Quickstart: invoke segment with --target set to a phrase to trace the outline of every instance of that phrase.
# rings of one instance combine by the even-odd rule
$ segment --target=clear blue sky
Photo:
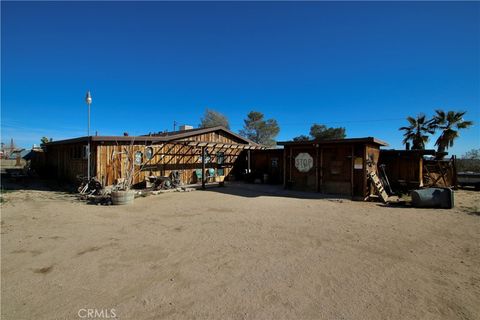
[[[313,122],[346,127],[348,137],[374,136],[387,141],[393,147],[402,148],[399,127],[405,124],[404,117],[422,112],[431,115],[435,108],[466,110],[468,119],[476,122],[475,127],[462,133],[451,153],[462,154],[470,148],[480,148],[480,3],[420,2],[302,2],[247,2],[179,2],[32,2],[2,2],[2,71],[2,141],[9,141],[12,136],[21,146],[29,147],[44,135],[57,140],[86,134],[87,116],[84,96],[87,89],[92,90],[92,130],[100,135],[143,134],[172,128],[173,121],[197,126],[206,106],[226,114],[235,132],[241,129],[245,115],[252,109],[278,120],[281,128],[278,140],[287,140],[301,134],[307,134]]]

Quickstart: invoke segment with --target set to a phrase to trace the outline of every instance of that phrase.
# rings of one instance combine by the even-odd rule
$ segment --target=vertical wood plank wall
[[[416,188],[423,185],[422,174],[422,166],[423,168],[422,156],[418,154],[404,154],[386,153],[381,153],[379,162],[385,165],[385,170],[392,187],[397,188],[401,187],[402,183],[411,187]]]
[[[87,176],[87,161],[81,153],[81,151],[86,144],[87,143],[72,143],[65,145],[57,145],[49,146],[45,155],[45,165],[50,174],[54,174],[57,178],[75,181],[77,176]],[[94,168],[93,164],[91,168]]]
[[[124,177],[126,168],[125,163],[126,155],[120,155],[125,147],[132,149],[133,153],[138,151],[142,152],[144,165],[141,171],[137,170],[141,167],[137,166],[133,184],[142,182],[149,176],[169,176],[174,170],[179,172],[182,183],[189,184],[198,182],[195,172],[197,170],[201,170],[201,148],[176,144],[166,143],[151,144],[141,143],[132,145],[128,143],[121,145],[112,142],[100,144],[96,147],[98,162],[96,176],[104,185],[111,185],[119,178]],[[206,168],[223,169],[225,177],[229,175],[242,149],[216,148],[207,147],[206,151],[210,157],[210,161],[206,164]],[[218,132],[213,132],[183,139],[181,141],[195,141],[225,143],[241,143],[243,142]],[[148,161],[145,156],[145,151],[148,146],[153,149],[153,158]],[[224,161],[223,165],[217,165],[217,152],[224,152]]]
[[[143,152],[143,164],[147,161],[145,153],[147,147],[152,147],[154,156],[139,172],[140,166],[136,166],[136,172],[133,183],[143,182],[147,176],[154,175],[168,176],[173,171],[179,170],[181,181],[186,184],[197,182],[195,171],[201,168],[201,148],[176,144],[162,143],[153,144],[137,141],[132,146],[131,142],[99,141],[93,141],[91,147],[92,175],[97,177],[105,186],[115,183],[116,179],[124,177],[126,172],[126,159],[127,155],[122,153],[126,147],[132,155],[137,151]],[[62,144],[49,146],[47,152],[47,163],[54,171],[57,177],[74,181],[77,176],[87,176],[87,160],[82,157],[75,156],[75,148],[83,148],[87,142],[76,143]],[[206,150],[210,157],[210,161],[206,164],[206,168],[223,169],[225,177],[230,173],[242,149],[216,148],[207,147]],[[220,131],[203,134],[183,139],[181,141],[194,141],[239,144],[245,144],[245,141],[229,135]],[[224,165],[217,165],[217,152],[224,152]]]
[[[363,143],[356,143],[352,144],[327,144],[318,146],[301,144],[297,145],[285,145],[284,156],[285,163],[284,168],[285,186],[289,185],[294,189],[306,191],[318,191],[322,193],[351,195],[356,198],[364,198],[369,194],[368,177],[368,172],[373,170],[377,172],[377,166],[379,155],[379,147],[376,145],[371,145]],[[309,172],[305,173],[300,172],[296,169],[294,164],[296,155],[303,152],[309,153],[314,160],[314,166]],[[355,169],[355,158],[359,158],[362,164],[362,168]],[[371,158],[371,166],[367,165]]]
[[[264,150],[251,150],[251,166],[253,173],[258,172],[268,175],[268,183],[275,184],[279,184],[283,182],[284,160],[283,149],[268,149]],[[272,160],[275,160],[276,164],[274,167]]]

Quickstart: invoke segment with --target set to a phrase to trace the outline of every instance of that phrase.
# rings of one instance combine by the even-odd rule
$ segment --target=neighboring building
[[[113,185],[118,179],[126,176],[126,150],[134,154],[134,160],[139,173],[134,176],[134,184],[142,182],[149,176],[168,176],[174,171],[178,171],[181,181],[185,184],[198,183],[199,171],[202,172],[202,161],[205,157],[204,167],[208,170],[208,175],[213,171],[215,175],[228,176],[231,172],[242,150],[257,149],[265,148],[223,127],[211,127],[213,128],[190,129],[143,136],[93,136],[50,142],[45,145],[46,164],[57,177],[73,181],[79,176],[87,176],[87,145],[89,140],[91,145],[91,175],[96,177],[103,185]],[[202,157],[204,151],[206,156]]]
[[[5,143],[1,143],[0,150],[0,159],[7,159],[14,160],[26,154],[25,149],[21,148],[17,148],[15,145],[13,138],[12,138],[10,142],[10,145],[8,146],[7,147]]]

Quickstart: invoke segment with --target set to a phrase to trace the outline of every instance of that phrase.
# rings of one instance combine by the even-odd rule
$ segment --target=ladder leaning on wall
[[[382,200],[384,203],[388,202],[389,198],[388,194],[387,194],[383,185],[376,173],[377,172],[371,171],[367,173],[369,177],[373,183],[375,190]]]

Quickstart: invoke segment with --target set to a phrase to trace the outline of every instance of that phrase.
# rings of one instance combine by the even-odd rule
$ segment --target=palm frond
[[[457,123],[456,127],[459,129],[464,129],[469,127],[473,125],[473,121],[462,121],[464,122]]]
[[[416,126],[417,124],[417,120],[414,118],[409,116],[409,117],[406,118],[407,120],[412,126]]]

